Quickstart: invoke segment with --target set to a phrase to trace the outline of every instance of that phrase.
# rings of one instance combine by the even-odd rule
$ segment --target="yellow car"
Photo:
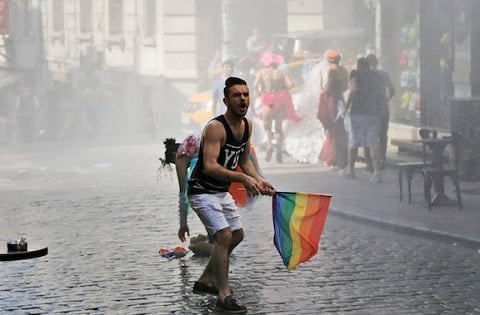
[[[181,121],[183,125],[195,127],[200,130],[203,125],[213,117],[212,110],[213,105],[212,94],[212,90],[207,90],[194,95],[188,98],[187,103],[184,105],[181,116]]]

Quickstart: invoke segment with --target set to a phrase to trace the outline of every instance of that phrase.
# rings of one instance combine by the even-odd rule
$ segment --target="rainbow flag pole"
[[[309,260],[317,253],[320,239],[326,219],[332,195],[297,192],[279,192],[277,191],[273,197],[272,202],[272,211],[274,230],[274,243],[288,270],[292,270],[300,264]]]

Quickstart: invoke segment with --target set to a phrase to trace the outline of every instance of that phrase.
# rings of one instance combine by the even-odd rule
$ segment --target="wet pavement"
[[[26,232],[30,246],[47,245],[50,253],[45,257],[22,261],[0,262],[0,313],[37,314],[67,313],[73,314],[216,314],[214,296],[192,294],[191,288],[207,261],[189,253],[186,257],[169,261],[158,254],[159,247],[182,245],[176,238],[177,222],[176,182],[170,171],[165,169],[157,177],[158,157],[163,150],[161,144],[105,147],[83,147],[16,152],[2,155],[0,179],[0,237],[2,241]],[[264,173],[278,189],[333,193],[332,208],[326,223],[319,253],[309,262],[290,272],[284,267],[273,243],[270,197],[262,197],[256,203],[254,209],[241,212],[247,237],[234,253],[231,263],[231,282],[237,297],[249,307],[249,314],[302,314],[335,313],[370,314],[480,314],[480,253],[473,233],[460,235],[454,230],[441,229],[434,216],[447,217],[455,214],[460,217],[449,224],[453,226],[460,224],[477,203],[475,197],[466,197],[466,207],[460,213],[456,208],[438,207],[429,212],[423,205],[420,194],[416,194],[411,205],[399,202],[395,170],[386,171],[383,185],[372,184],[361,175],[354,181],[347,181],[321,166],[302,165],[287,161],[284,165],[263,165]],[[192,213],[189,218],[192,234],[202,232],[204,228]],[[420,221],[429,215],[432,219]],[[393,211],[403,211],[395,216]]]

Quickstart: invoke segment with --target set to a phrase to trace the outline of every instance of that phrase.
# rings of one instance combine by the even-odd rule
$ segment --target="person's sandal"
[[[247,312],[247,308],[243,305],[239,304],[237,300],[231,295],[230,295],[226,297],[225,298],[223,302],[219,299],[217,299],[216,304],[217,307],[228,313],[241,314],[245,313]]]
[[[196,293],[207,293],[215,295],[219,294],[217,293],[219,292],[217,287],[212,284],[211,286],[204,284],[200,282],[196,281],[194,284],[193,288],[193,292]]]

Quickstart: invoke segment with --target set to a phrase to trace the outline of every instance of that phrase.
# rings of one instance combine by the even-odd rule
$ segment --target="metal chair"
[[[400,201],[404,200],[403,199],[403,177],[405,177],[407,182],[408,196],[408,203],[411,203],[411,183],[413,179],[415,173],[418,172],[423,175],[423,168],[433,165],[431,163],[426,161],[427,152],[425,146],[423,146],[423,157],[421,161],[400,162],[396,164],[398,171],[398,179],[399,185]],[[422,127],[419,131],[419,136],[423,139],[430,136],[431,130]],[[425,200],[427,197],[426,188],[424,184],[424,194]]]
[[[425,165],[423,161],[412,161],[410,162],[400,162],[396,164],[398,171],[399,191],[400,197],[400,201],[404,200],[403,199],[403,177],[407,178],[406,179],[408,192],[408,203],[411,203],[412,198],[411,197],[411,183],[413,179],[415,173],[419,171],[421,175]],[[426,199],[426,194],[425,197]]]

